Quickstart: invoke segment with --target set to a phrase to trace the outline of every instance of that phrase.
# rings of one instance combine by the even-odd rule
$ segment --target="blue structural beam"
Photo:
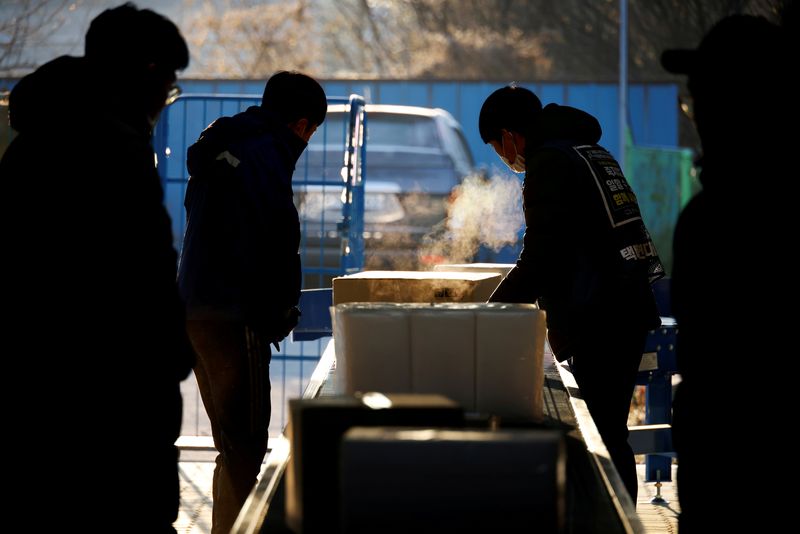
[[[672,376],[677,372],[677,366],[675,348],[678,329],[675,320],[670,317],[662,317],[662,326],[649,334],[646,343],[645,352],[636,384],[646,386],[646,408],[645,425],[631,428],[629,442],[636,454],[646,454],[646,478],[647,482],[671,480],[671,467],[673,451],[671,436]]]

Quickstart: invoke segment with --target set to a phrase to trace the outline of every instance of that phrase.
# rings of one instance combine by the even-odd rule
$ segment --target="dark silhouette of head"
[[[265,87],[262,99],[261,106],[276,114],[285,123],[307,142],[315,129],[324,122],[327,111],[327,99],[323,89],[319,83],[308,75],[294,71],[279,71],[270,77]]]
[[[484,143],[496,142],[501,140],[503,129],[524,135],[542,110],[542,105],[540,99],[528,89],[511,84],[495,91],[484,101],[479,116],[479,132]]]
[[[126,3],[115,8],[105,10],[92,21],[85,39],[85,56],[90,65],[109,83],[108,92],[131,107],[135,112],[142,112],[153,122],[163,107],[176,78],[175,71],[183,69],[189,64],[189,53],[186,43],[175,24],[164,17],[148,9],[138,9],[133,3]]]
[[[764,141],[765,132],[773,131],[780,116],[780,106],[788,104],[787,77],[790,65],[784,63],[783,57],[788,54],[781,29],[762,17],[746,15],[732,15],[721,20],[706,34],[696,49],[668,50],[662,54],[661,61],[665,69],[673,73],[688,74],[688,87],[693,100],[692,116],[703,146],[704,158],[716,157],[722,154],[743,154]]]

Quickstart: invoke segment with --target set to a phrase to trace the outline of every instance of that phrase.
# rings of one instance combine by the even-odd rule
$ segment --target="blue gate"
[[[293,176],[293,189],[301,220],[301,255],[304,289],[329,286],[330,278],[344,273],[361,270],[363,263],[363,233],[364,181],[366,177],[366,148],[364,99],[356,94],[346,98],[328,98],[329,105],[345,105],[349,112],[348,119],[338,123],[324,123],[315,134],[309,147],[300,158]],[[261,102],[261,95],[214,95],[196,94],[183,96],[165,110],[156,128],[153,141],[165,195],[165,204],[172,220],[175,248],[180,251],[186,220],[183,202],[189,177],[186,167],[186,149],[197,140],[204,128],[219,117],[233,115]],[[310,341],[288,340],[281,344],[281,351],[273,354],[270,369],[273,411],[270,428],[270,435],[278,435],[286,423],[286,403],[289,398],[300,397],[313,369],[328,341],[329,337]],[[183,382],[184,408],[183,435],[210,435],[210,427],[193,378]],[[341,199],[341,216],[334,221],[325,221],[325,210],[314,212],[302,209],[310,191],[324,198]]]

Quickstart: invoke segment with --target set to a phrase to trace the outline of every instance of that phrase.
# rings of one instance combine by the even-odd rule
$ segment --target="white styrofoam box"
[[[348,394],[366,390],[390,393],[401,393],[412,392],[411,381],[411,355],[409,331],[410,316],[404,310],[384,307],[377,314],[368,306],[351,306],[345,311],[336,311],[334,322],[334,337],[336,356],[336,370],[334,383],[337,391]]]
[[[464,309],[449,309],[444,312],[439,306],[429,306],[424,308],[416,309],[410,314],[411,362],[411,376],[413,391],[417,393],[439,393],[459,403],[465,411],[476,411],[475,396],[475,367],[464,362],[475,361],[475,320],[474,305]]]
[[[531,382],[543,385],[544,340],[546,336],[546,329],[544,313],[509,305],[496,305],[482,310],[476,316],[476,403],[482,412],[502,414],[513,417],[540,417],[543,412],[543,400],[541,388],[531,389]]]
[[[375,391],[443,394],[458,402],[465,410],[505,417],[542,419],[543,360],[545,333],[545,313],[528,304],[482,303],[450,303],[431,305],[415,303],[350,303],[335,306],[334,336],[337,359],[336,388],[338,393],[352,394],[358,391]]]

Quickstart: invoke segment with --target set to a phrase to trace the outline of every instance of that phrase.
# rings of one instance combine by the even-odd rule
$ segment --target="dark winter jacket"
[[[17,134],[0,161],[0,238],[3,250],[3,274],[0,285],[5,314],[2,324],[4,401],[15,406],[6,423],[25,443],[16,452],[8,483],[25,495],[23,484],[51,476],[38,447],[51,442],[52,436],[65,436],[58,447],[70,461],[61,468],[63,477],[83,481],[82,501],[102,502],[112,456],[131,459],[130,487],[147,482],[162,495],[178,494],[174,444],[182,422],[179,383],[190,372],[195,359],[186,333],[184,311],[175,283],[176,254],[172,244],[171,223],[162,203],[162,191],[145,116],[136,124],[121,120],[105,99],[111,90],[100,73],[93,73],[80,58],[61,57],[45,65],[16,84],[10,100],[10,112]]]
[[[492,302],[537,302],[546,310],[550,343],[560,360],[570,356],[569,347],[594,332],[625,327],[648,329],[658,326],[660,321],[649,283],[664,275],[654,247],[641,219],[635,197],[612,156],[597,144],[601,135],[600,125],[594,117],[578,109],[552,104],[544,108],[537,121],[526,134],[526,174],[523,191],[526,226],[523,249],[515,267],[491,297]]]
[[[112,371],[125,363],[127,373],[154,376],[166,373],[171,379],[186,377],[194,362],[185,328],[184,310],[175,285],[176,260],[169,217],[162,203],[162,190],[154,159],[146,117],[136,124],[119,119],[105,99],[109,92],[101,73],[94,74],[83,59],[65,56],[48,63],[16,84],[10,99],[10,116],[18,133],[0,162],[2,190],[2,232],[7,273],[3,280],[9,298],[5,299],[8,310],[31,311],[19,317],[20,321],[45,323],[65,335],[59,340],[53,331],[35,349],[44,353],[44,361],[63,359],[63,354],[80,355],[81,365],[97,365],[95,372]],[[44,348],[52,343],[55,350],[49,354]]]
[[[239,320],[254,326],[270,326],[299,301],[301,282],[299,251],[300,231],[298,214],[293,201],[291,181],[296,162],[307,144],[268,110],[255,106],[232,117],[221,118],[210,125],[188,151],[188,169],[191,176],[185,200],[187,225],[179,271],[179,288],[187,302],[189,319],[224,320]]]

